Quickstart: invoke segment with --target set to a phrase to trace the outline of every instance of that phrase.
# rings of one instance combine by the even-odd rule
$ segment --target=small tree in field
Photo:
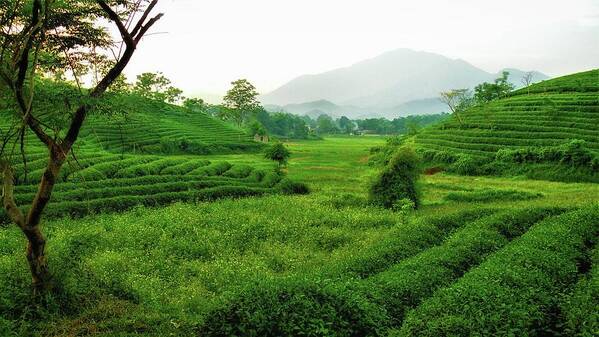
[[[420,174],[420,158],[411,147],[401,147],[395,154],[370,187],[370,199],[373,204],[387,208],[395,208],[398,203],[402,202],[406,199],[412,202],[415,208],[419,208],[420,200],[417,185]]]
[[[279,169],[287,165],[288,160],[291,154],[289,150],[285,146],[284,144],[279,142],[271,146],[267,149],[265,154],[265,158],[278,162],[278,167]]]
[[[28,242],[26,254],[29,265],[35,293],[49,289],[51,276],[46,257],[46,241],[40,226],[43,213],[48,205],[62,168],[71,153],[87,116],[98,106],[109,87],[117,81],[131,59],[141,40],[148,31],[162,16],[148,17],[159,0],[27,0],[23,1],[0,1],[0,80],[3,99],[10,105],[11,113],[2,114],[8,116],[10,128],[2,131],[2,146],[0,150],[0,181],[2,185],[2,203],[10,219],[20,228]],[[31,131],[46,148],[48,160],[35,196],[26,213],[18,206],[14,195],[15,171],[13,166],[20,161],[26,165],[26,156],[24,152],[27,131]],[[35,85],[39,83],[42,73],[63,72],[69,68],[83,97],[77,105],[65,104],[64,110],[57,112],[39,111]],[[116,45],[106,26],[106,22],[112,22],[120,32],[121,45],[111,54],[107,51]],[[94,86],[90,90],[82,89],[78,77],[86,73],[95,72]],[[60,120],[55,125],[48,125],[48,120]],[[114,55],[114,60],[109,59],[106,55]],[[15,149],[20,149],[20,153],[15,153]]]

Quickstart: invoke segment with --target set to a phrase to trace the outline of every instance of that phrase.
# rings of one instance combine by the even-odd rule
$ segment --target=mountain
[[[290,104],[282,106],[278,105],[264,105],[265,109],[270,112],[285,112],[300,115],[307,115],[311,117],[317,117],[322,114],[328,115],[334,118],[345,116],[354,119],[359,119],[375,117],[385,117],[390,119],[412,115],[422,115],[446,112],[447,108],[438,98],[430,98],[411,101],[387,109],[377,108],[364,108],[353,106],[340,106],[326,100],[321,100],[298,104]]]
[[[339,106],[349,106],[355,108],[354,111],[364,111],[374,114],[386,113],[391,109],[411,101],[428,100],[438,96],[439,92],[455,88],[471,88],[480,83],[494,80],[501,72],[493,74],[480,69],[462,60],[455,60],[436,54],[405,49],[398,49],[344,68],[334,70],[320,74],[300,76],[272,92],[262,96],[261,101],[266,104],[286,105],[325,100]],[[523,85],[519,81],[525,72],[515,69],[510,69],[513,74],[510,79],[519,87]],[[535,72],[534,82],[547,79],[545,75]]]

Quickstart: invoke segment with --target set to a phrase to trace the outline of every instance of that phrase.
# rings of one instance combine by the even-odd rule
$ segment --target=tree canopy
[[[241,126],[243,122],[247,121],[251,115],[255,113],[260,106],[260,104],[257,99],[258,95],[259,95],[254,86],[247,79],[241,79],[231,83],[232,87],[227,93],[223,99],[225,109],[223,111],[221,116],[225,119],[233,120],[238,126]]]

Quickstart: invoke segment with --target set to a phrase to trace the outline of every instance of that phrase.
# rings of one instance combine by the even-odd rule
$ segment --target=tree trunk
[[[43,293],[51,287],[51,275],[49,271],[48,265],[45,252],[46,241],[38,225],[31,229],[25,229],[23,231],[28,241],[27,253],[26,253],[32,277],[32,282],[34,294],[38,294]]]
[[[21,229],[28,240],[27,257],[32,277],[33,290],[35,294],[44,293],[52,287],[50,274],[45,251],[46,241],[40,226],[42,214],[49,202],[58,176],[69,149],[65,149],[55,143],[50,148],[50,158],[36,195],[32,203],[31,208],[26,218],[25,226]]]

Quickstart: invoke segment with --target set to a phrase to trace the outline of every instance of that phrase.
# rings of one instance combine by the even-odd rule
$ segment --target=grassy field
[[[180,336],[370,336],[509,335],[557,334],[590,336],[598,331],[597,306],[596,238],[599,231],[599,185],[537,181],[518,178],[467,177],[441,174],[423,177],[423,208],[409,214],[370,207],[366,202],[367,183],[377,172],[367,161],[370,147],[385,144],[382,137],[339,137],[316,141],[299,141],[288,144],[293,153],[288,170],[289,178],[309,183],[314,193],[304,196],[274,195],[256,198],[175,204],[164,208],[139,208],[119,214],[98,215],[75,220],[61,219],[46,224],[49,241],[48,251],[58,290],[41,304],[32,302],[29,293],[29,276],[23,254],[24,239],[15,227],[0,231],[0,335],[93,336],[175,335]],[[273,165],[258,154],[233,154],[195,157],[199,160],[267,168]]]

